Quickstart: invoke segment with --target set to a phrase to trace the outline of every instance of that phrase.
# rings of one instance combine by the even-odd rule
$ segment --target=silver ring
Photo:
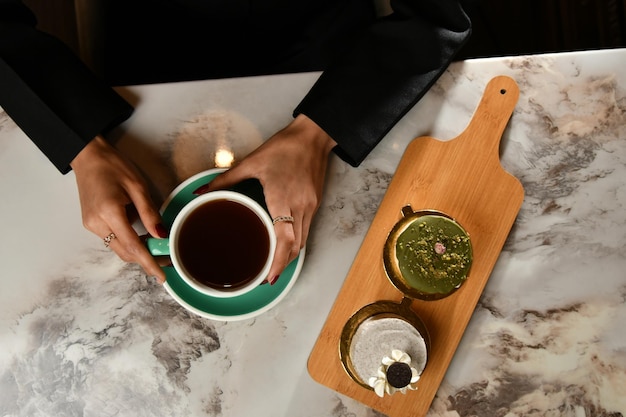
[[[291,216],[277,216],[272,220],[272,224],[274,225],[279,222],[285,222],[292,223],[294,222],[294,218]]]
[[[113,240],[117,237],[112,231],[110,234],[103,238],[104,244],[105,247],[108,248],[112,240]]]

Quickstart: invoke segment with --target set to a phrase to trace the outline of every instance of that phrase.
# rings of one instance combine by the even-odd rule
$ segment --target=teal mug
[[[216,297],[232,297],[244,294],[254,289],[267,278],[274,256],[276,245],[276,237],[271,218],[265,209],[253,199],[239,192],[222,190],[207,193],[196,197],[183,207],[174,219],[168,238],[148,238],[147,247],[153,256],[169,255],[176,271],[189,286],[206,295]]]

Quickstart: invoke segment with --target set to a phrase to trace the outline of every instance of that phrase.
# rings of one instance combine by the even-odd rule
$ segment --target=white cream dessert
[[[389,316],[379,318],[373,317],[366,320],[359,326],[354,335],[350,347],[350,358],[357,377],[364,383],[372,387],[381,398],[385,393],[392,394],[398,391],[404,393],[408,389],[416,389],[415,384],[426,366],[427,356],[427,347],[424,339],[417,329],[404,319]]]

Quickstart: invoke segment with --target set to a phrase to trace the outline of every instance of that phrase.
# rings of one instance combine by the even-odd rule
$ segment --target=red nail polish
[[[207,193],[209,190],[209,184],[206,184],[201,186],[194,191],[193,190],[193,194],[197,195],[201,195]]]
[[[163,225],[159,223],[155,227],[157,233],[159,237],[164,238],[165,238],[168,236],[168,232],[167,231]]]
[[[269,285],[274,285],[277,281],[279,279],[279,275],[276,275],[269,283],[271,284]]]

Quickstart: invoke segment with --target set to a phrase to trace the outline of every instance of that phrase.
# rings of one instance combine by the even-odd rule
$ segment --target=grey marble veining
[[[0,414],[4,416],[202,416],[379,417],[379,413],[312,381],[306,370],[307,358],[408,142],[423,134],[445,140],[454,138],[467,126],[487,82],[495,75],[513,76],[520,88],[520,98],[501,142],[502,166],[522,181],[526,193],[522,209],[429,412],[429,416],[622,416],[626,414],[626,184],[626,50],[614,50],[466,61],[453,64],[428,94],[403,118],[359,168],[351,168],[333,156],[330,162],[324,199],[313,225],[302,272],[291,292],[275,307],[254,319],[226,322],[203,319],[179,306],[164,289],[147,279],[138,266],[125,264],[82,227],[73,176],[60,176],[5,114],[0,111],[0,212],[4,231],[0,244],[2,290],[0,297]],[[183,178],[214,165],[216,151],[226,146],[238,160],[290,120],[291,110],[319,74],[291,75],[122,88],[120,92],[138,103],[136,114],[117,132],[117,146],[136,162],[149,179],[159,203]]]

